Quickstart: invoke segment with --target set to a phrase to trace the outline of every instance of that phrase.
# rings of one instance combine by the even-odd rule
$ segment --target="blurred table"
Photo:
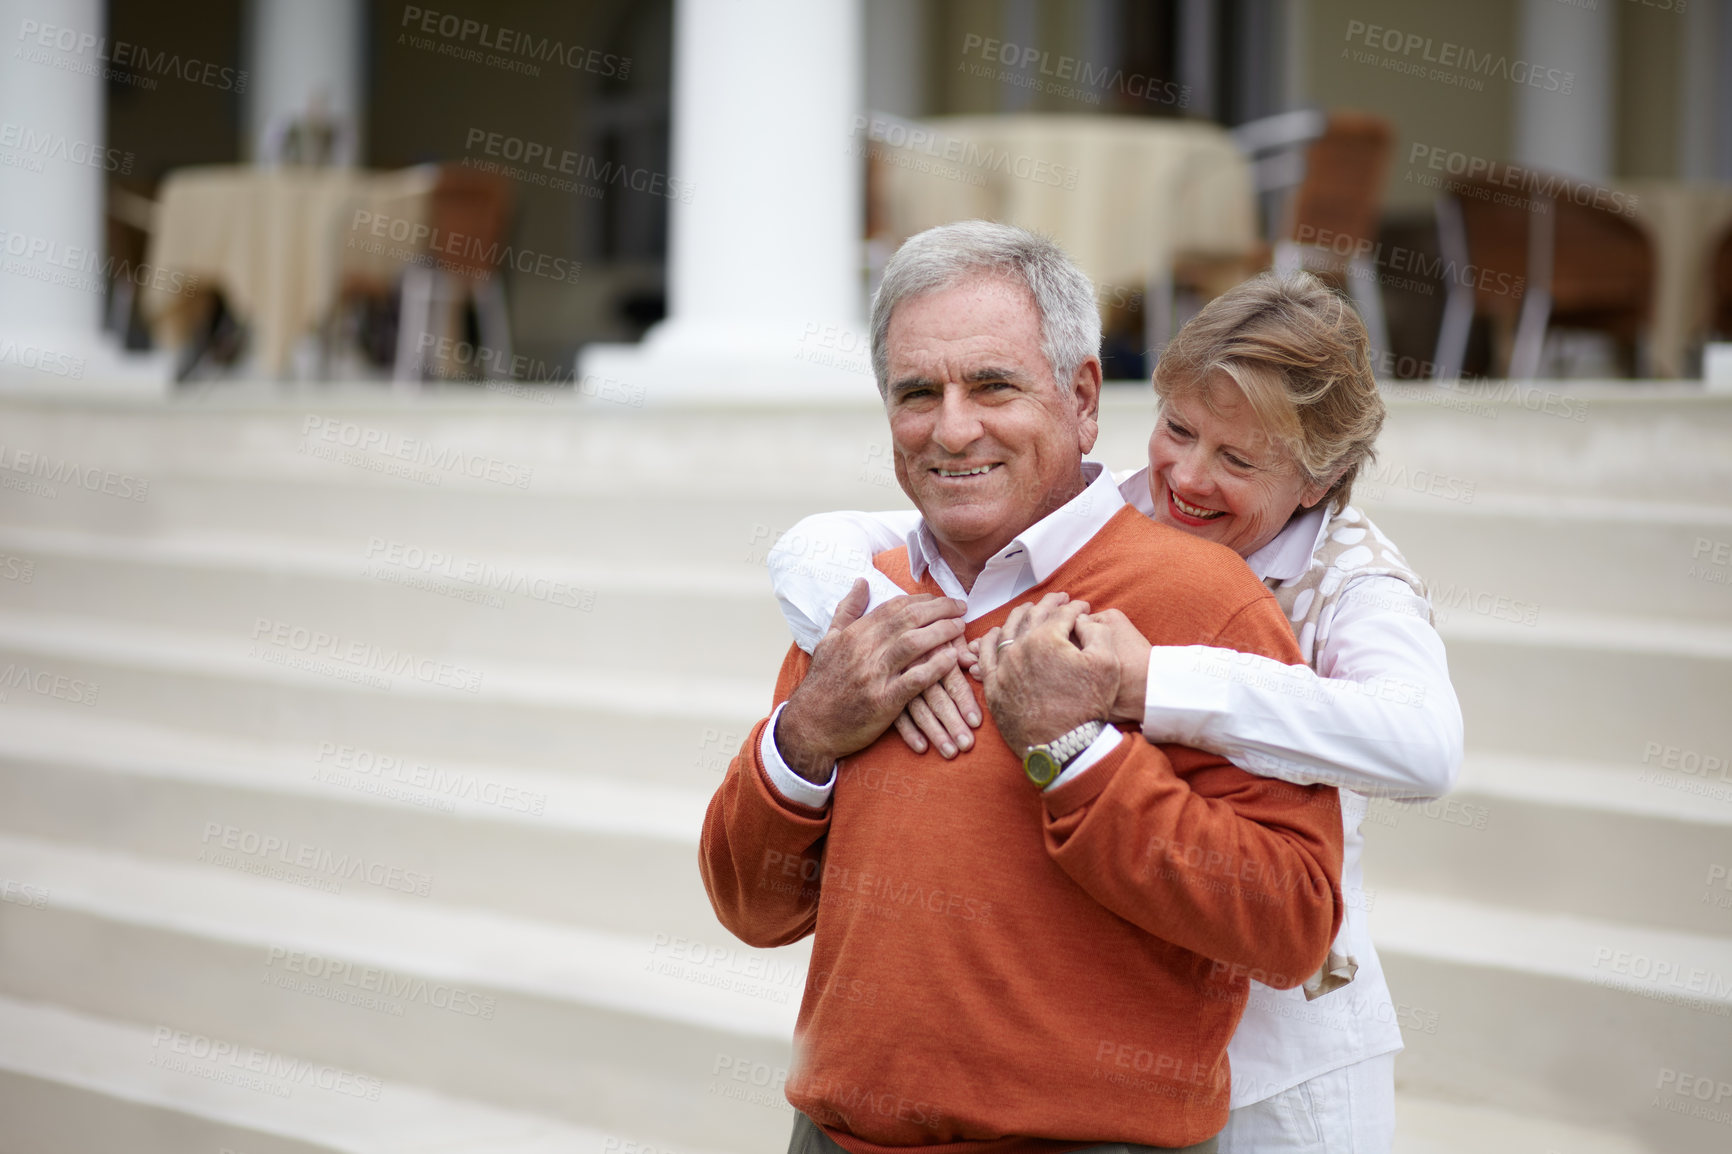
[[[435,166],[383,173],[338,169],[211,166],[176,170],[163,181],[147,259],[152,269],[198,277],[199,288],[221,291],[228,309],[250,328],[253,351],[261,370],[282,376],[294,341],[327,319],[346,278],[388,284],[400,268],[424,252],[429,199],[437,173]],[[167,291],[174,281],[159,277],[140,297],[159,344],[183,346],[203,313],[203,302],[191,293]],[[372,227],[384,221],[382,234]]]
[[[1038,231],[1053,238],[1098,285],[1137,288],[1170,277],[1176,258],[1242,258],[1256,251],[1258,239],[1250,166],[1223,128],[1203,122],[1100,116],[1021,115],[942,118],[917,122],[932,138],[911,143],[902,124],[872,143],[884,224],[897,242],[929,227],[964,219],[993,219]]]
[[[1683,377],[1691,343],[1704,337],[1708,329],[1713,301],[1711,264],[1717,243],[1732,226],[1732,186],[1653,180],[1615,182],[1618,189],[1635,195],[1634,217],[1653,240],[1655,255],[1655,280],[1649,344],[1650,370],[1657,378]]]

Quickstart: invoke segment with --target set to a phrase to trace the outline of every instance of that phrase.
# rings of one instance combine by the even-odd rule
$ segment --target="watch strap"
[[[1089,747],[1105,728],[1105,721],[1093,720],[1082,724],[1047,745],[1048,750],[1061,767],[1067,766]]]
[[[1030,747],[1022,758],[1025,773],[1037,787],[1044,789],[1062,773],[1065,767],[1083,753],[1106,727],[1104,721],[1094,720],[1083,724],[1050,742]]]

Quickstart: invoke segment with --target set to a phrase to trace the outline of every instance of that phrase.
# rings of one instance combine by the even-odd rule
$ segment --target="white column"
[[[35,392],[163,391],[167,377],[153,363],[142,382],[135,367],[130,374],[100,328],[107,278],[103,222],[105,181],[109,155],[105,150],[105,6],[101,0],[0,0],[0,38],[6,58],[0,65],[0,390]]]
[[[248,54],[251,73],[247,106],[247,156],[258,161],[267,155],[267,136],[281,131],[288,122],[304,116],[316,100],[346,134],[339,155],[352,162],[361,156],[363,4],[358,0],[253,0],[249,11]]]
[[[1610,177],[1613,164],[1615,73],[1614,34],[1617,5],[1603,3],[1592,9],[1542,0],[1522,0],[1518,41],[1518,55],[1528,66],[1571,74],[1569,92],[1549,91],[1543,86],[1523,84],[1517,90],[1514,151],[1516,160],[1525,165],[1586,180],[1603,181]]]
[[[869,399],[876,396],[864,347],[862,205],[864,133],[854,129],[861,105],[864,48],[859,0],[675,0],[671,178],[681,191],[670,199],[669,315],[637,345],[589,345],[578,355],[578,377],[622,384],[651,405],[684,398],[721,401],[762,397]]]

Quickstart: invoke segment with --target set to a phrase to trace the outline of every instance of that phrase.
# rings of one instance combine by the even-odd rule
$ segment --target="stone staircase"
[[[0,404],[0,1154],[82,1152],[741,1152],[784,1149],[791,1113],[781,1093],[807,949],[748,950],[714,922],[696,874],[696,830],[721,770],[767,702],[786,637],[763,575],[763,555],[782,530],[816,508],[898,506],[881,412],[871,408],[548,406],[462,391],[403,398],[324,387],[274,397],[222,391],[160,407]],[[1369,828],[1368,899],[1405,1030],[1399,1151],[1710,1151],[1732,1137],[1732,586],[1732,402],[1658,391],[1587,386],[1561,408],[1509,390],[1459,411],[1426,394],[1398,396],[1364,503],[1432,584],[1467,720],[1469,756],[1458,793],[1429,807],[1376,803]],[[1150,401],[1128,386],[1107,401],[1100,458],[1119,466],[1141,459]]]

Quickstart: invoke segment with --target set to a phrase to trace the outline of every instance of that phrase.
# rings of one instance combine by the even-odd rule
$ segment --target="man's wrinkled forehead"
[[[910,307],[929,305],[934,298],[956,293],[959,313],[963,311],[960,302],[969,291],[996,282],[1011,290],[1028,307],[1013,320],[987,324],[983,319],[970,326],[959,324],[947,334],[947,339],[967,343],[994,364],[989,367],[1000,375],[1011,373],[1016,359],[1009,354],[1008,345],[1025,341],[1037,348],[1043,347],[1040,319],[1035,298],[1024,283],[1009,274],[983,269],[954,279],[946,284],[908,297],[899,302],[890,317],[885,330],[886,362],[890,371],[889,393],[893,396],[898,382],[898,367],[906,369],[909,359],[919,355],[920,349],[910,347],[909,336],[904,319]],[[1022,370],[1046,371],[1044,352],[1038,365],[1026,366]],[[989,366],[983,364],[968,373],[971,378],[981,377]]]

